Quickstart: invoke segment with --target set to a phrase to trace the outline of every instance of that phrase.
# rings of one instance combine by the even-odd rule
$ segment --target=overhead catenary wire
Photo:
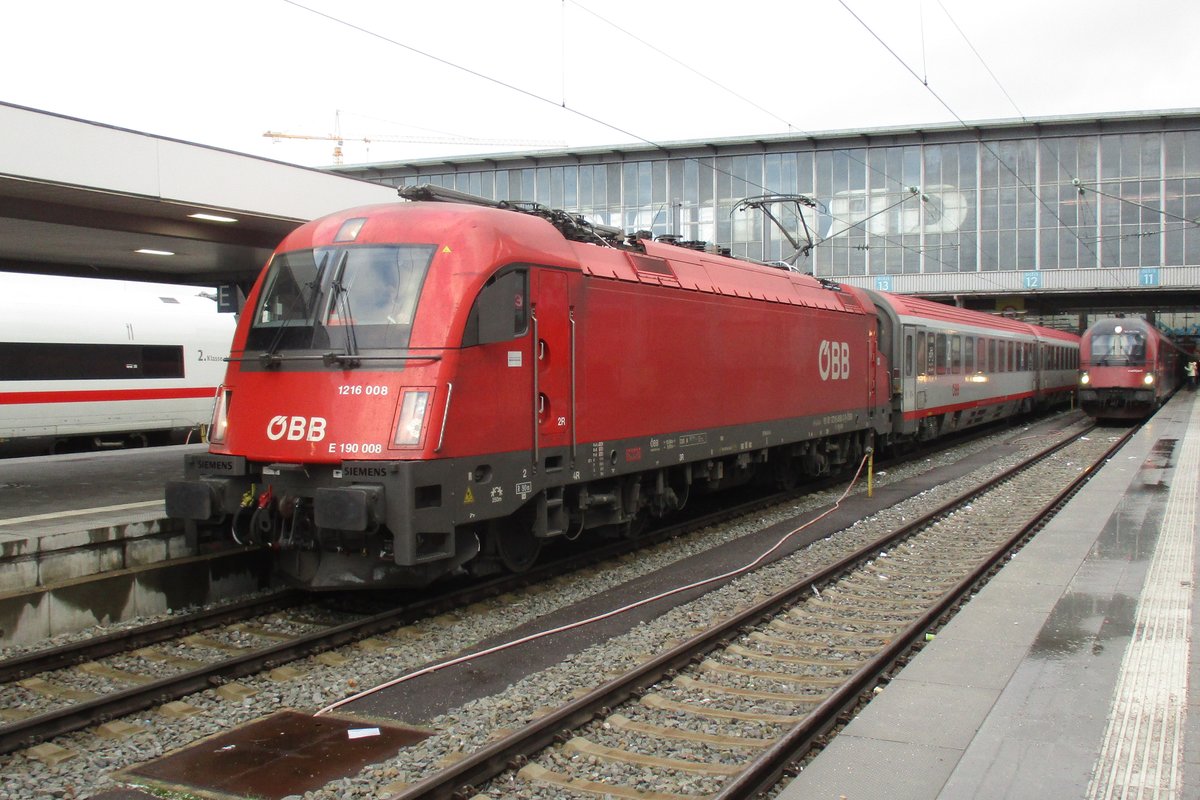
[[[634,132],[568,105],[563,97],[557,101],[478,71],[461,65],[357,24],[304,4],[298,0],[285,0],[289,5],[350,29],[434,61],[445,66],[517,93],[532,100],[547,104],[646,144],[657,150],[667,153],[671,150],[664,145]],[[716,163],[716,158],[711,156],[704,158],[684,155],[683,160],[697,163],[716,174],[725,175],[732,179],[743,181],[755,188],[772,191],[755,180],[721,168]],[[893,176],[879,170],[866,161],[855,156],[848,148],[842,151],[848,158],[904,188],[908,188],[900,177]],[[871,234],[899,248],[922,256],[921,250],[878,234]],[[931,258],[941,266],[951,266],[935,256],[924,254],[927,259]],[[851,222],[830,215],[831,219],[847,225]],[[1012,172],[1012,169],[997,156],[997,160]]]
[[[565,102],[565,87],[563,98],[558,100],[549,98],[478,71],[461,65],[357,24],[304,4],[298,0],[284,0],[289,5],[360,33],[398,47],[448,67],[517,93],[530,99],[550,105],[648,145],[663,152],[671,152],[665,145],[570,106]],[[702,158],[685,156],[683,160],[692,161],[712,171],[746,183],[764,191],[772,191],[755,180],[722,169],[715,164],[715,157]],[[848,157],[903,187],[901,179],[879,171],[866,162],[853,156],[846,151]],[[885,237],[880,237],[899,247],[919,254],[919,251]],[[834,218],[843,224],[848,221]],[[614,25],[619,30],[631,35]]]
[[[1023,122],[1028,122],[1028,119],[983,57],[950,13],[941,0],[936,0],[940,8],[975,56],[996,85],[1019,115]]]
[[[616,30],[647,48],[655,52],[710,84],[782,123],[792,130],[803,132],[800,126],[796,125],[759,104],[672,55],[591,9],[574,0],[563,0],[564,4],[568,3]]]
[[[1097,188],[1090,182],[1086,183],[1078,179],[1074,179],[1072,183],[1083,194],[1085,190],[1124,203],[1159,214],[1164,217],[1192,225],[1200,225],[1200,220],[1177,215],[1160,208],[1156,208],[1139,202],[1103,191]]]
[[[970,130],[970,126],[950,105],[946,100],[915,72],[911,66],[901,57],[847,4],[846,0],[838,0],[839,4],[917,81],[921,82],[928,93],[965,129]],[[999,165],[1003,166],[1015,179],[1020,186],[1030,193],[1037,202],[1064,228],[1071,231],[1072,235],[1091,252],[1098,262],[1099,257],[1071,226],[1066,223],[1060,216],[1041,196],[1034,187],[1029,185],[1017,172],[1015,168],[1006,162],[984,138],[978,138],[978,143],[994,157]]]

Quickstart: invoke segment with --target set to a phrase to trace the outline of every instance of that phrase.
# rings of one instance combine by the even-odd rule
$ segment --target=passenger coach
[[[892,435],[927,440],[949,432],[1069,401],[1075,388],[1080,340],[1073,334],[911,297],[870,292],[881,318],[883,349],[892,353],[893,390],[899,406]]]

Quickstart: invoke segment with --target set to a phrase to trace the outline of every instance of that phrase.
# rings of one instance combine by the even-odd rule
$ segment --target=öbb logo
[[[835,341],[821,340],[819,347],[818,365],[820,378],[824,381],[835,380],[848,380],[850,369],[850,349],[848,343]]]
[[[266,433],[269,440],[276,441],[285,438],[289,441],[299,441],[303,439],[313,442],[321,441],[325,435],[327,422],[325,418],[278,415],[273,417],[268,424]]]

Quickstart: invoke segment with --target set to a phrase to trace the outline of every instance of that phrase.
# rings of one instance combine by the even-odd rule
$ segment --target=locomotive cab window
[[[467,347],[482,344],[508,341],[526,334],[529,322],[528,301],[528,271],[520,269],[497,274],[489,279],[474,302],[465,327],[462,346]]]
[[[1112,330],[1103,332],[1096,329],[1091,338],[1091,362],[1098,366],[1125,365],[1139,364],[1145,360],[1145,335],[1143,331],[1135,329],[1131,330],[1125,326],[1115,325]]]
[[[359,348],[407,348],[421,287],[435,251],[434,245],[359,245],[347,247],[324,247],[281,254],[273,258],[264,281],[261,299],[255,311],[246,347],[269,350],[342,347],[349,338]]]

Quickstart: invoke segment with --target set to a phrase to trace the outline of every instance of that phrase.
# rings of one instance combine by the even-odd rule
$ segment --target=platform
[[[1172,800],[1200,796],[1198,676],[1195,560],[1196,505],[1200,462],[1200,406],[1194,393],[1178,393],[986,587],[978,594],[779,796],[782,800],[821,798],[856,800],[1145,797]]]
[[[196,604],[262,587],[264,558],[249,563],[232,541],[221,544],[221,559],[202,559],[197,542],[186,534],[182,522],[165,518],[163,492],[165,481],[182,476],[184,454],[204,449],[204,445],[179,446],[0,460],[0,646],[33,642],[61,633]]]
[[[201,444],[144,449],[110,451],[0,460],[0,593],[59,583],[93,574],[192,554],[184,538],[182,525],[165,518],[162,489],[167,480],[182,476],[184,454],[204,448]]]

